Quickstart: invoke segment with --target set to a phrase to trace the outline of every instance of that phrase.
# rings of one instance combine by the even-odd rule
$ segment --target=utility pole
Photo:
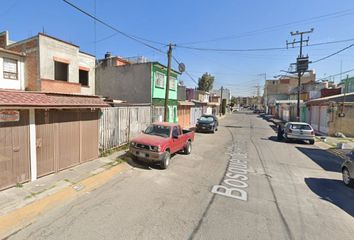
[[[295,39],[291,42],[286,41],[286,46],[291,45],[292,45],[293,48],[295,44],[299,43],[300,45],[300,51],[299,55],[297,59],[297,63],[298,83],[297,102],[297,116],[296,114],[297,121],[300,121],[300,102],[301,82],[301,77],[308,68],[308,55],[307,57],[303,57],[302,51],[303,45],[305,42],[307,46],[309,41],[309,37],[305,40],[303,39],[303,35],[312,33],[314,30],[312,27],[309,31],[304,31],[302,32],[298,31],[289,33],[293,36],[300,35],[300,40],[296,41]]]
[[[164,121],[167,122],[168,120],[168,115],[169,111],[168,106],[169,95],[170,77],[171,68],[172,54],[172,46],[173,46],[170,42],[169,46],[168,53],[167,52],[168,58],[167,74],[166,83],[165,101],[164,112]]]
[[[222,116],[223,100],[223,86],[221,86],[221,101],[220,106],[219,115]]]

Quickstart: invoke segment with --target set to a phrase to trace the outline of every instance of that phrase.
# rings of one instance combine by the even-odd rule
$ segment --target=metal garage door
[[[326,106],[321,106],[320,109],[320,120],[319,131],[322,133],[327,134],[328,132],[328,118],[329,120],[328,107]]]
[[[80,112],[81,138],[81,162],[86,162],[97,158],[98,156],[98,111],[83,110]]]
[[[54,111],[54,118],[58,125],[58,150],[59,170],[71,167],[80,163],[80,129],[79,112],[76,110],[64,110],[60,111]]]
[[[37,169],[37,176],[39,177],[55,172],[56,167],[55,164],[56,164],[54,154],[56,145],[54,139],[55,139],[54,116],[53,111],[36,110],[35,118],[36,122],[36,135]]]
[[[29,110],[20,110],[19,113],[20,119],[16,122],[0,122],[0,190],[14,185],[17,183],[22,183],[28,181],[30,177],[29,139]]]

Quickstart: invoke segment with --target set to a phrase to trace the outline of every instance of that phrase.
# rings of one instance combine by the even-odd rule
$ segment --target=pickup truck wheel
[[[161,162],[161,168],[163,169],[167,169],[169,165],[170,161],[170,154],[167,150],[164,155],[163,160]]]
[[[187,156],[188,155],[191,153],[192,145],[190,141],[189,140],[186,144],[185,149],[184,147],[184,152]]]
[[[349,187],[354,187],[354,179],[351,178],[349,171],[347,168],[343,168],[342,172],[342,176],[344,184]]]

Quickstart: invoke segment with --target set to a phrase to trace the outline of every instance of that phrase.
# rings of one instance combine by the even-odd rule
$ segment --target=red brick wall
[[[11,44],[7,49],[23,53],[26,53],[25,64],[25,81],[26,87],[25,85],[26,90],[36,91],[40,91],[39,77],[38,66],[39,62],[39,58],[38,53],[39,55],[38,46],[38,40],[39,39],[35,38],[33,39],[25,42],[21,44],[18,44],[12,47]]]
[[[6,40],[7,36],[6,32],[3,32],[0,36],[0,48],[6,48]]]
[[[52,92],[71,93],[81,93],[81,84],[77,83],[70,83],[62,81],[50,80],[42,79],[41,82],[41,90],[45,92]]]

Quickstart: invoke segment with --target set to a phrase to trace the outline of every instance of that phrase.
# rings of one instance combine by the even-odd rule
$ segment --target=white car
[[[289,122],[284,125],[283,132],[283,134],[282,134],[285,141],[298,140],[302,140],[307,141],[311,144],[315,144],[315,136],[313,128],[308,123],[300,122]]]

